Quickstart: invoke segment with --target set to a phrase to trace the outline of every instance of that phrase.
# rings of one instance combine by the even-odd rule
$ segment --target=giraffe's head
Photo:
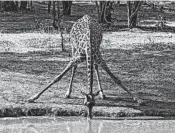
[[[93,94],[94,93],[90,94],[91,93],[87,94],[83,92],[81,92],[85,97],[84,101],[84,105],[87,107],[88,111],[88,116],[91,120],[92,116],[92,109],[95,104],[95,98],[94,100],[95,96],[97,96],[99,94],[99,90],[97,93]]]

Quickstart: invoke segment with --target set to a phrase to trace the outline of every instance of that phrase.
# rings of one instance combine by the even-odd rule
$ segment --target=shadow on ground
[[[175,115],[175,93],[174,88],[175,84],[174,80],[175,78],[174,46],[172,45],[167,46],[160,44],[155,44],[153,45],[147,45],[134,49],[128,50],[114,49],[102,50],[103,56],[112,72],[120,78],[124,85],[128,87],[130,91],[145,101],[145,105],[140,106],[135,102],[132,99],[129,95],[114,83],[104,71],[100,69],[100,73],[102,82],[102,86],[107,97],[107,100],[101,100],[98,96],[96,101],[98,103],[94,109],[94,115],[101,116],[112,116],[110,117],[127,116],[154,115],[159,116],[171,116]],[[52,80],[55,76],[61,72],[68,62],[70,58],[68,54],[63,56],[60,52],[43,54],[35,53],[35,57],[30,53],[5,53],[1,53],[0,63],[1,77],[0,75],[1,86],[0,90],[1,92],[0,96],[1,104],[1,117],[8,116],[33,115],[46,115],[50,114],[59,115],[86,115],[86,111],[83,105],[83,96],[81,96],[80,91],[82,90],[87,92],[86,67],[84,62],[78,67],[82,68],[77,70],[76,77],[74,81],[72,96],[70,99],[65,99],[64,95],[68,86],[71,72],[68,72],[60,82],[54,85],[47,91],[33,104],[28,104],[23,101],[42,90],[42,88]],[[97,91],[98,86],[95,77],[94,87],[94,91]],[[52,60],[55,58],[59,58],[59,60]]]

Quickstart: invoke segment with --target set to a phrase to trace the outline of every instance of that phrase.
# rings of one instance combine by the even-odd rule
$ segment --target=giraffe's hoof
[[[35,99],[31,98],[30,97],[28,100],[25,101],[29,103],[34,103]]]
[[[39,98],[38,94],[37,94],[33,96],[32,96],[27,100],[25,101],[29,103],[34,103],[35,100]]]
[[[102,93],[104,92],[99,92],[99,94],[102,100],[103,98],[103,100],[107,97]]]
[[[139,106],[144,105],[145,105],[145,102],[141,99],[137,97],[136,98],[135,96],[134,101],[136,101]]]
[[[140,99],[138,100],[137,101],[137,102],[139,106],[143,106],[146,105],[146,102]]]
[[[67,95],[66,93],[65,98],[70,98],[70,95]]]
[[[106,99],[106,97],[103,93],[103,95],[100,95],[101,99],[104,99],[102,100]]]

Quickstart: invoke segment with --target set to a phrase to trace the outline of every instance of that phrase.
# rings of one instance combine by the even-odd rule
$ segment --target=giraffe
[[[87,65],[88,81],[88,87],[89,93],[87,94],[83,92],[81,92],[85,97],[84,103],[88,108],[88,115],[91,119],[92,118],[92,114],[91,114],[93,106],[95,105],[95,99],[93,98],[99,94],[102,99],[105,99],[105,94],[104,96],[103,90],[101,86],[99,73],[98,68],[100,66],[105,70],[114,81],[117,84],[122,88],[136,101],[140,104],[141,103],[141,99],[140,99],[135,95],[134,95],[122,84],[121,80],[112,73],[105,62],[102,58],[100,51],[100,45],[102,41],[102,29],[100,25],[97,21],[97,20],[87,15],[84,15],[83,17],[79,19],[76,23],[74,23],[70,32],[70,41],[72,44],[72,57],[70,61],[66,67],[62,72],[60,75],[59,75],[51,82],[40,92],[36,94],[28,99],[28,102],[33,102],[40,97],[41,94],[43,93],[50,87],[57,82],[71,69],[72,69],[72,74],[68,90],[66,91],[65,98],[69,98],[72,91],[72,85],[74,77],[77,67],[77,65],[85,61],[86,61]],[[100,90],[95,93],[93,93],[93,75],[94,69],[96,74],[99,89]]]

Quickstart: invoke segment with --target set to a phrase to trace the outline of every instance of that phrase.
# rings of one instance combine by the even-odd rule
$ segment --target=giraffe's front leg
[[[65,98],[70,98],[70,95],[72,91],[72,85],[75,73],[76,69],[77,69],[77,65],[75,65],[72,69],[72,74],[70,82],[69,87],[65,95]]]
[[[51,82],[40,92],[29,98],[27,101],[31,103],[32,102],[33,102],[37,99],[47,90],[54,84],[60,80],[61,80],[61,79],[73,66],[77,65],[77,62],[81,59],[78,57],[76,58],[72,58],[71,60],[66,67],[62,72],[61,74],[56,77],[55,78],[52,82]]]
[[[128,92],[128,93],[134,100],[135,102],[136,100],[139,105],[144,104],[142,100],[137,97],[137,96],[132,94],[122,83],[118,77],[114,76],[114,75],[110,70],[106,64],[105,61],[102,61],[101,63],[101,67],[105,70],[114,81],[116,84],[117,84],[127,92]]]
[[[97,79],[99,90],[100,92],[99,93],[101,98],[104,99],[105,99],[105,94],[104,96],[103,90],[101,86],[100,78],[98,69],[98,65],[97,64],[93,65],[95,66],[95,71]]]

